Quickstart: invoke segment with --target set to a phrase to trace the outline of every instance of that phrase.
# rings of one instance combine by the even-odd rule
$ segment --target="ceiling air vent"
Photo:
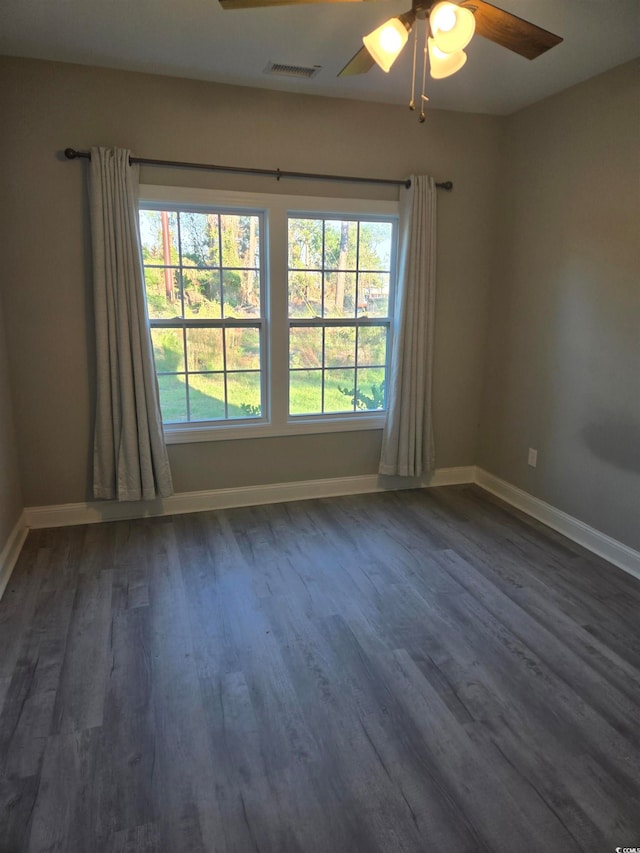
[[[269,62],[264,71],[265,74],[275,75],[305,79],[309,79],[316,76],[320,71],[322,66],[302,66],[273,62]]]

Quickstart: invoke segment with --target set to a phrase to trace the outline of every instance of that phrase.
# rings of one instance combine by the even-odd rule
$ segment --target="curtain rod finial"
[[[78,153],[75,149],[71,148],[66,148],[64,152],[66,158],[69,159],[75,159],[78,157]]]

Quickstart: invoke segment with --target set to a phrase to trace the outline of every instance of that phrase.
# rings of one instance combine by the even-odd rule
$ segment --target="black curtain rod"
[[[276,169],[263,169],[225,166],[135,157],[131,156],[130,165],[135,163],[147,165],[180,168],[270,176],[279,178],[296,178],[361,183],[392,185],[410,187],[411,183],[409,179],[402,180],[345,176],[287,171]],[[79,151],[67,147],[64,152],[67,159],[92,159],[89,151]],[[436,183],[436,187],[449,191],[453,189],[453,184],[450,180],[445,182]]]

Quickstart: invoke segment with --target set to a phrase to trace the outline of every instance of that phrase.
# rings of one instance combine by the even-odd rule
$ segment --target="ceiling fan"
[[[467,59],[464,49],[471,39],[474,32],[528,59],[532,60],[564,40],[560,37],[519,17],[482,0],[412,0],[412,9],[387,21],[371,33],[363,37],[363,46],[337,75],[344,76],[367,73],[376,63],[387,73],[407,42],[410,32],[414,32],[413,80],[415,85],[417,41],[417,23],[424,22],[425,36],[420,120],[424,122],[425,82],[428,57],[431,75],[435,80],[450,76],[462,68]],[[350,0],[220,0],[222,7],[227,10],[288,5],[315,2],[350,2]],[[414,109],[414,89],[409,108]]]

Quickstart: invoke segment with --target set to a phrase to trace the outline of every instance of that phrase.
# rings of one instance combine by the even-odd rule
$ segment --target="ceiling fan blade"
[[[224,10],[234,10],[252,8],[266,8],[287,5],[297,5],[313,3],[359,2],[363,2],[363,0],[219,0],[219,1]]]
[[[374,66],[375,62],[364,45],[351,59],[338,74],[337,77],[366,73]]]
[[[476,24],[476,32],[482,36],[516,53],[529,59],[534,59],[551,48],[563,41],[561,37],[481,0],[464,0],[459,5],[467,8],[474,13]]]

